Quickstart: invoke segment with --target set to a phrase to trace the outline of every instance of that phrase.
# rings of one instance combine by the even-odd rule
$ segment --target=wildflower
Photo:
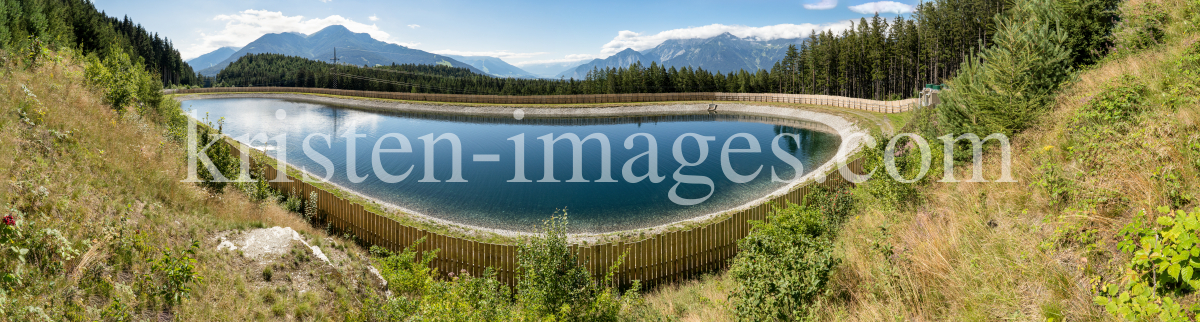
[[[1051,145],[1047,145],[1042,149],[1047,152],[1055,148],[1055,147]]]
[[[12,215],[8,215],[3,218],[3,223],[6,225],[12,226],[15,225],[15,219]]]

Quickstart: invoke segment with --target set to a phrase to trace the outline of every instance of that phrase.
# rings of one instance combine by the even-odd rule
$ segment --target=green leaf
[[[1172,256],[1171,261],[1175,263],[1184,263],[1188,260],[1189,254],[1174,254],[1176,255]]]
[[[1161,213],[1166,214],[1172,213],[1169,207],[1163,206],[1161,206],[1156,209]]]
[[[1180,277],[1181,268],[1179,264],[1172,264],[1168,267],[1167,271],[1168,275],[1174,278],[1179,279]]]
[[[1155,221],[1159,224],[1165,226],[1172,226],[1174,223],[1174,219],[1170,217],[1162,216]]]
[[[1191,281],[1193,274],[1193,268],[1189,266],[1181,268],[1181,279],[1184,281]]]

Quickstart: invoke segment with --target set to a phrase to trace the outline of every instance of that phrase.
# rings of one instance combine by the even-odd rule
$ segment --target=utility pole
[[[338,62],[336,51],[336,47],[334,47],[334,55],[332,59],[333,65],[335,66],[331,67],[332,74],[334,78],[334,83],[333,85],[334,89],[337,89],[337,81],[339,77],[338,76],[336,72],[337,64],[337,60]]]

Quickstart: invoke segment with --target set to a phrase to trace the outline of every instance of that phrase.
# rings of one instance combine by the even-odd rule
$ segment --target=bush
[[[1139,219],[1146,216],[1143,212],[1120,232],[1123,240],[1118,244],[1121,251],[1132,256],[1121,283],[1102,285],[1094,302],[1105,307],[1108,312],[1123,319],[1135,321],[1151,320],[1172,321],[1186,320],[1200,312],[1200,305],[1185,308],[1171,296],[1192,293],[1200,288],[1200,212],[1171,211],[1168,207],[1162,207],[1158,210],[1163,214],[1150,225]]]
[[[139,111],[144,115],[148,108],[156,109],[162,101],[161,84],[158,79],[146,71],[141,63],[133,63],[128,54],[114,46],[107,52],[102,59],[93,54],[88,55],[85,59],[85,76],[89,82],[103,91],[103,100],[119,111],[130,105],[139,106]]]
[[[240,173],[240,160],[234,155],[230,146],[221,141],[224,136],[222,133],[223,119],[218,121],[217,127],[214,130],[209,123],[208,126],[197,126],[197,153],[205,153],[216,168],[226,179],[235,180]],[[200,185],[213,191],[220,191],[229,183],[217,181],[213,173],[202,164],[198,163],[196,169],[198,177],[203,181]],[[217,141],[210,146],[205,150],[200,150],[209,145],[212,141]]]
[[[730,270],[730,274],[738,283],[731,296],[738,318],[745,320],[797,320],[807,317],[809,310],[826,291],[829,275],[841,261],[834,254],[834,239],[842,221],[852,210],[852,200],[848,192],[819,189],[805,197],[809,206],[790,204],[783,207],[775,207],[766,222],[752,222],[753,228],[749,236],[738,242],[739,252]]]
[[[553,216],[544,222],[542,236],[525,240],[518,248],[518,302],[528,315],[540,317],[552,317],[558,320],[616,321],[622,306],[633,304],[640,300],[637,293],[640,286],[637,282],[623,296],[612,287],[612,275],[624,259],[624,255],[609,268],[609,272],[600,281],[593,281],[591,274],[571,251],[567,241],[566,228],[569,222],[565,213],[561,217]]]
[[[1166,34],[1165,29],[1169,22],[1170,17],[1165,9],[1160,4],[1152,2],[1140,2],[1136,3],[1130,2],[1121,10],[1124,14],[1114,34],[1115,42],[1118,52],[1130,52],[1151,47],[1162,43]]]
[[[17,218],[18,212],[14,212],[5,216],[0,224],[0,267],[3,273],[0,273],[0,290],[10,290],[21,285],[27,258],[29,251],[28,241],[22,232],[22,227],[26,225],[23,219]]]
[[[268,265],[263,269],[262,274],[263,280],[268,282],[272,280],[273,275],[273,271],[272,267]]]
[[[148,260],[152,265],[150,272],[143,277],[143,286],[150,294],[162,299],[168,305],[178,304],[190,295],[191,284],[203,281],[194,268],[197,259],[193,258],[199,249],[199,241],[193,241],[191,247],[175,255],[169,247],[162,251],[162,256],[157,259]]]
[[[397,254],[380,247],[372,247],[375,265],[387,282],[387,289],[394,294],[390,299],[368,299],[365,310],[370,320],[420,320],[503,321],[521,319],[530,320],[575,321],[615,321],[621,319],[622,310],[641,303],[638,282],[623,294],[611,287],[612,273],[620,263],[614,265],[603,279],[596,281],[571,252],[565,236],[566,215],[546,221],[544,235],[528,239],[520,245],[518,256],[518,283],[515,302],[507,286],[498,281],[493,270],[488,268],[479,276],[473,276],[465,271],[447,273],[449,281],[437,279],[441,274],[428,266],[437,256],[437,250],[418,255],[415,249],[422,239]]]

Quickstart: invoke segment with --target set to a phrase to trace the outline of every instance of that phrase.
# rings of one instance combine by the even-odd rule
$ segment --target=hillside
[[[355,33],[339,25],[332,25],[310,35],[295,33],[275,33],[263,35],[218,63],[198,71],[205,76],[214,76],[231,63],[248,54],[260,54],[267,53],[301,57],[323,61],[331,61],[336,47],[339,63],[360,66],[368,66],[398,64],[417,64],[432,65],[445,64],[451,67],[466,68],[477,73],[484,73],[479,69],[451,58],[376,40],[366,33]]]
[[[346,291],[364,296],[382,296],[359,277],[367,273],[362,261],[346,261],[347,266],[331,267],[303,255],[268,261],[217,249],[217,236],[261,227],[282,226],[297,229],[306,239],[333,253],[359,259],[367,254],[311,226],[273,200],[256,198],[234,187],[215,193],[199,185],[179,181],[188,177],[184,144],[187,132],[179,103],[153,91],[133,91],[135,99],[123,103],[110,100],[119,89],[88,81],[84,76],[131,68],[127,56],[123,64],[107,65],[66,51],[45,53],[38,58],[45,62],[29,66],[12,59],[5,59],[0,84],[0,114],[12,116],[0,119],[0,209],[6,219],[0,230],[0,275],[0,320],[23,321],[100,320],[200,320],[263,317],[327,318],[357,315],[365,298],[344,296]],[[263,281],[263,268],[278,260],[274,280]],[[132,77],[151,77],[143,71]]]

